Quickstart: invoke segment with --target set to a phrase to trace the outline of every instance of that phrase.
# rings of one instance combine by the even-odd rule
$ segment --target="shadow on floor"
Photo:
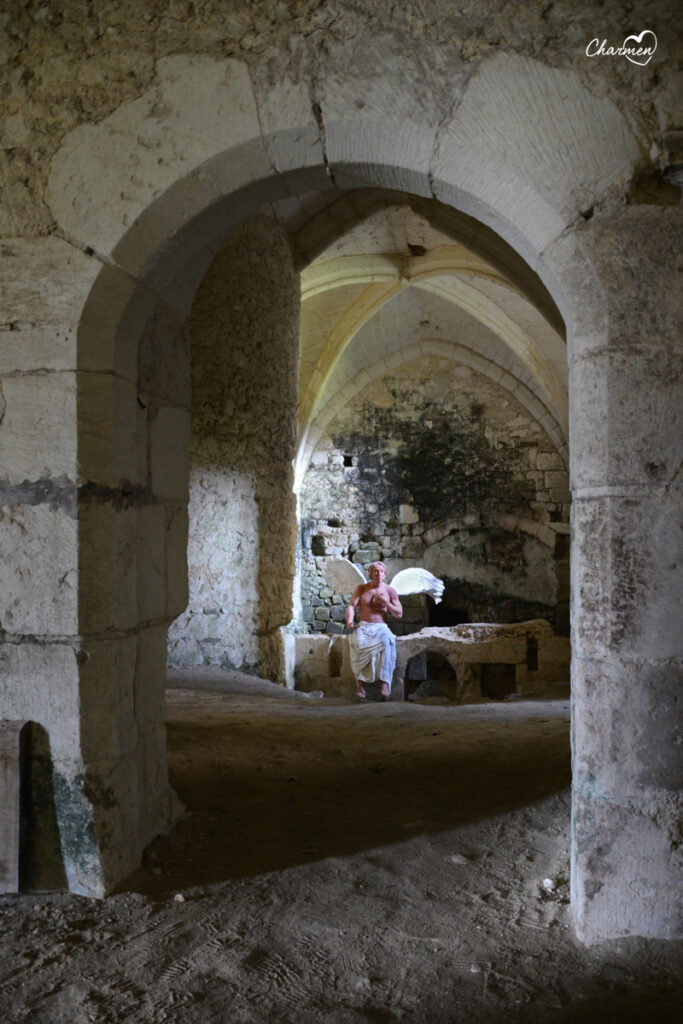
[[[157,838],[147,852],[142,869],[126,880],[119,890],[161,895],[192,885],[203,885],[279,870],[333,856],[343,856],[411,839],[415,835],[441,832],[518,808],[565,789],[571,781],[567,715],[545,717],[528,704],[529,711],[511,710],[509,715],[462,716],[442,709],[384,705],[282,710],[282,706],[258,707],[233,706],[224,697],[222,706],[200,720],[188,712],[176,711],[167,727],[170,782],[189,812],[168,837]]]

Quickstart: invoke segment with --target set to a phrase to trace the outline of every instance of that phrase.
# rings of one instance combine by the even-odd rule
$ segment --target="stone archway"
[[[141,440],[136,389],[140,338],[152,315],[168,320],[163,345],[174,344],[199,281],[226,232],[265,202],[337,186],[394,188],[438,201],[486,224],[522,256],[551,293],[568,326],[574,509],[574,771],[573,902],[579,935],[588,941],[621,934],[674,935],[671,906],[674,745],[667,708],[675,702],[673,644],[661,644],[654,627],[657,611],[667,638],[676,635],[669,602],[673,583],[664,537],[674,544],[671,448],[673,310],[664,283],[633,275],[635,253],[664,268],[673,243],[659,210],[617,210],[598,229],[581,217],[608,188],[631,177],[642,150],[611,101],[587,93],[571,72],[553,71],[535,61],[499,54],[484,61],[471,79],[456,82],[446,111],[424,91],[411,92],[400,64],[377,85],[350,68],[345,82],[319,83],[314,106],[305,83],[253,83],[240,62],[181,56],[160,60],[153,86],[102,122],[75,130],[54,161],[48,198],[61,233],[48,241],[15,245],[14,255],[33,288],[32,300],[61,329],[59,414],[29,456],[17,455],[20,549],[11,535],[4,569],[22,580],[4,628],[18,639],[3,654],[10,690],[3,714],[39,720],[49,733],[61,794],[58,808],[69,886],[76,891],[101,895],[137,863],[142,848],[170,818],[159,685],[165,627],[184,603],[183,571],[186,413],[181,402],[163,402]],[[145,620],[150,642],[138,647],[140,602],[154,602],[131,518],[144,506],[148,550],[164,550],[163,614]],[[7,388],[4,430],[9,439],[22,437],[22,408],[41,406],[41,384],[35,376],[30,376]],[[623,383],[644,376],[656,382],[662,410],[654,414],[642,389],[624,413]],[[147,495],[138,475],[141,445],[150,449],[160,489]],[[656,350],[647,347],[654,326],[636,316],[658,294]],[[141,711],[149,690],[135,690],[135,674],[157,680],[156,697]],[[664,751],[655,766],[648,751],[654,743]],[[168,460],[167,438],[175,438],[176,456]],[[138,720],[149,716],[143,743]],[[22,485],[36,476],[49,483]]]

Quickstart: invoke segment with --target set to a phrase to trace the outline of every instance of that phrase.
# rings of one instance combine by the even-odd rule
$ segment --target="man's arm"
[[[398,619],[402,618],[403,610],[398,594],[395,589],[387,585],[388,600],[387,601],[387,610],[393,617]]]
[[[360,584],[354,591],[349,604],[346,609],[345,616],[346,626],[350,629],[356,628],[356,625],[354,621],[355,615],[355,609],[359,602],[362,591],[362,587]]]

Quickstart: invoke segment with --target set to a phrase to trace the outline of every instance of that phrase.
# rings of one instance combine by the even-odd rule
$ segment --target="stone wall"
[[[191,343],[192,407],[188,564],[190,596],[187,608],[169,630],[169,660],[172,665],[215,665],[282,679],[278,628],[290,622],[296,525],[291,466],[294,452],[299,314],[299,284],[284,234],[272,220],[257,214],[231,235],[216,256],[198,292],[188,322]]]
[[[389,575],[411,564],[425,566],[447,584],[443,602],[438,608],[420,599],[407,600],[403,621],[391,624],[397,633],[410,632],[426,624],[444,625],[462,621],[522,621],[536,614],[566,631],[566,563],[570,495],[566,466],[542,428],[511,394],[468,367],[433,357],[406,366],[369,385],[333,420],[314,453],[300,496],[301,617],[311,631],[335,634],[343,631],[344,595],[333,592],[324,580],[324,559],[343,555],[366,567],[377,558],[388,563]]]

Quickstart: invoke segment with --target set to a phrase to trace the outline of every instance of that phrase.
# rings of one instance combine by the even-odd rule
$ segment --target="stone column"
[[[192,433],[190,481],[189,600],[187,610],[172,626],[169,635],[169,661],[176,665],[214,664],[284,681],[285,673],[280,627],[291,621],[296,522],[292,467],[295,449],[300,288],[285,235],[275,221],[256,214],[227,238],[203,280],[188,320],[192,368]]]
[[[101,265],[72,246],[54,237],[34,240],[11,239],[3,242],[3,328],[0,334],[0,718],[23,719],[41,725],[44,742],[31,751],[31,773],[37,784],[31,823],[34,833],[48,817],[48,809],[56,805],[61,825],[50,837],[50,861],[56,869],[41,877],[48,888],[68,883],[75,892],[103,893],[101,857],[92,831],[92,808],[87,795],[78,786],[84,770],[80,739],[80,679],[78,519],[77,330],[79,312]],[[36,878],[35,866],[23,865],[22,874]]]
[[[571,341],[570,376],[573,525],[572,574],[573,751],[572,898],[579,937],[588,943],[627,934],[668,938],[681,934],[681,901],[680,788],[683,781],[681,701],[681,528],[680,471],[683,399],[680,386],[681,360],[678,295],[680,287],[674,257],[680,246],[680,209],[634,206],[602,213],[579,232],[603,287],[602,296],[586,296],[583,325]],[[606,331],[590,333],[591,316],[606,325]]]
[[[166,627],[186,603],[185,573],[189,380],[187,354],[175,352],[169,339],[178,333],[177,318],[164,325],[150,364],[166,370],[146,373],[145,357],[154,334],[150,325],[138,361],[138,344],[145,322],[154,323],[155,298],[128,275],[58,239],[5,242],[12,328],[0,336],[0,594],[0,716],[31,721],[31,848],[37,859],[22,872],[36,888],[68,887],[76,892],[99,897],[137,866],[143,847],[171,821],[174,804],[167,780],[163,715]]]

